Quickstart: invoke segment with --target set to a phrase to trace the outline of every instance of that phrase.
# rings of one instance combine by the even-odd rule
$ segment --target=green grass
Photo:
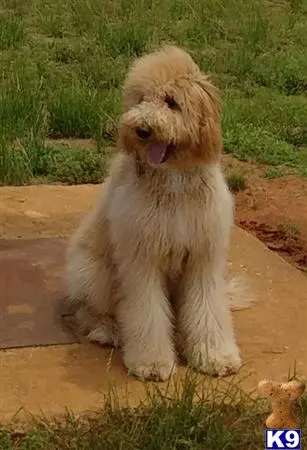
[[[98,141],[100,148],[115,141],[117,120],[120,113],[121,86],[129,64],[132,59],[166,42],[182,46],[190,52],[202,69],[212,73],[215,81],[222,91],[224,102],[223,126],[225,150],[241,160],[253,161],[277,168],[283,173],[285,168],[301,175],[307,174],[307,3],[303,0],[285,0],[268,2],[263,0],[122,0],[24,0],[3,0],[0,9],[0,88],[1,92],[0,113],[1,131],[0,184],[16,184],[32,182],[40,168],[40,158],[36,158],[38,145],[46,155],[45,137],[61,137],[92,138]],[[80,153],[64,151],[61,163],[66,166],[64,178],[76,183],[87,179],[87,174],[75,176],[75,167],[80,159]],[[94,166],[99,156],[104,159],[103,153],[93,152]],[[16,142],[22,142],[23,151],[15,152]],[[96,182],[103,176],[103,168],[96,172]],[[57,177],[50,172],[49,180]],[[91,170],[88,182],[94,178]],[[63,180],[60,170],[58,180]],[[88,153],[83,157],[88,161]]]
[[[279,178],[282,174],[282,172],[280,168],[278,167],[269,167],[265,172],[264,176],[267,178],[271,179],[275,178]]]
[[[1,180],[1,184],[15,184],[45,182],[58,182],[68,184],[76,184],[97,183],[102,181],[105,167],[106,157],[102,151],[95,151],[91,149],[54,147],[49,145],[45,145],[40,141],[30,140],[18,141],[18,145],[4,147],[3,152],[5,155],[1,162],[1,152],[0,155],[0,161],[4,174]]]
[[[113,450],[117,449],[134,450],[201,450],[205,449],[216,450],[258,450],[264,447],[264,421],[271,410],[268,402],[259,398],[253,399],[245,394],[233,383],[197,383],[195,375],[188,375],[184,380],[176,384],[172,397],[157,386],[147,387],[147,398],[136,408],[119,408],[117,397],[114,393],[106,399],[103,413],[93,415],[89,418],[78,419],[71,414],[67,414],[64,420],[52,421],[42,418],[35,421],[34,425],[24,433],[11,432],[4,429],[0,430],[0,450],[65,450]],[[307,442],[306,437],[307,400],[305,396],[301,401],[300,405],[303,422],[302,432],[303,436],[302,449]]]
[[[0,16],[0,50],[6,50],[12,47],[15,48],[21,43],[24,37],[24,25],[20,17],[16,16],[12,14],[8,14],[4,16]]]

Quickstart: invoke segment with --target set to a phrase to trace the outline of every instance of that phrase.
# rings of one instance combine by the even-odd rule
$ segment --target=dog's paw
[[[191,363],[194,368],[200,372],[213,376],[218,376],[223,377],[228,376],[237,372],[242,364],[238,348],[234,345],[230,351],[221,351],[220,349],[210,348],[205,344],[200,346],[196,349],[194,349],[193,355]]]
[[[102,324],[97,327],[93,329],[89,332],[87,336],[90,341],[94,343],[96,343],[100,345],[109,345],[117,348],[120,345],[119,336],[115,329],[107,324]]]
[[[176,367],[175,362],[166,362],[162,361],[164,362],[142,363],[142,362],[131,365],[131,364],[127,365],[128,371],[129,373],[134,374],[138,378],[142,380],[161,381],[166,381],[172,374],[176,372]]]

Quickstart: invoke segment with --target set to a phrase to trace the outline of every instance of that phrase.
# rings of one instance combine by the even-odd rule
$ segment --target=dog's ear
[[[199,156],[207,162],[216,162],[220,157],[222,146],[221,123],[221,104],[219,91],[209,80],[205,74],[199,73],[195,81],[200,99],[199,124],[199,134],[200,132],[199,141],[200,145],[198,150],[201,154]]]

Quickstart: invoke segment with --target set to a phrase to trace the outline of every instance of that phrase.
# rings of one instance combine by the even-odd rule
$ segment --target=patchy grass
[[[0,449],[5,450],[56,450],[73,449],[84,450],[88,449],[103,450],[115,449],[140,450],[179,450],[183,449],[200,450],[207,448],[211,450],[257,450],[264,447],[263,425],[270,408],[267,402],[260,399],[251,399],[232,383],[209,384],[201,386],[197,383],[195,376],[188,375],[175,389],[175,393],[171,396],[157,386],[147,387],[147,399],[135,409],[127,408],[120,410],[116,395],[112,395],[106,400],[104,412],[87,419],[78,419],[69,413],[64,420],[53,422],[40,420],[25,433],[13,433],[6,430],[0,431]],[[306,443],[306,429],[307,405],[306,398],[302,398],[300,407],[304,423],[302,449]]]
[[[280,229],[284,234],[287,238],[295,238],[300,236],[301,232],[299,225],[295,224],[296,223],[285,222],[280,225]]]
[[[265,171],[264,176],[267,178],[273,179],[274,178],[280,178],[278,177],[282,176],[282,170],[278,167],[270,167]]]
[[[247,180],[244,174],[240,173],[233,172],[226,175],[228,186],[232,193],[236,193],[242,190],[245,190],[247,186]]]
[[[254,161],[278,168],[283,172],[285,167],[295,173],[306,176],[307,170],[307,3],[302,0],[284,0],[280,2],[267,2],[263,0],[213,0],[209,2],[198,0],[105,0],[25,0],[21,1],[3,0],[0,11],[0,84],[1,94],[0,113],[1,129],[0,183],[14,184],[31,182],[36,171],[29,161],[29,149],[13,152],[17,142],[32,140],[43,142],[46,137],[94,138],[102,146],[114,142],[116,135],[116,125],[120,109],[121,86],[131,59],[167,42],[182,46],[190,52],[203,70],[211,72],[216,83],[222,90],[224,101],[223,125],[225,150],[241,160]],[[69,152],[64,152],[61,160],[65,174],[59,171],[47,174],[50,180],[65,178],[73,182],[87,181],[87,173],[75,175],[77,163]],[[94,173],[91,168],[88,181],[93,181]],[[94,166],[98,155],[93,153]],[[81,154],[74,153],[78,162]],[[98,170],[96,181],[102,176]]]

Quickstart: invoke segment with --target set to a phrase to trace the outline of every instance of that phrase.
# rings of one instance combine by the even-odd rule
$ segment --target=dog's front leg
[[[129,371],[142,379],[167,380],[175,366],[175,355],[173,341],[172,315],[161,273],[157,268],[153,268],[144,260],[131,263],[119,268],[120,286],[122,290],[122,295],[117,307],[117,318],[120,328],[124,354],[124,362]]]
[[[213,259],[209,261],[202,258],[192,258],[187,262],[186,271],[182,280],[182,285],[179,291],[179,327],[184,339],[185,353],[189,363],[199,371],[213,375],[224,376],[237,371],[241,364],[239,353],[235,340],[232,322],[225,291],[225,283],[223,269],[224,265],[222,260]]]

